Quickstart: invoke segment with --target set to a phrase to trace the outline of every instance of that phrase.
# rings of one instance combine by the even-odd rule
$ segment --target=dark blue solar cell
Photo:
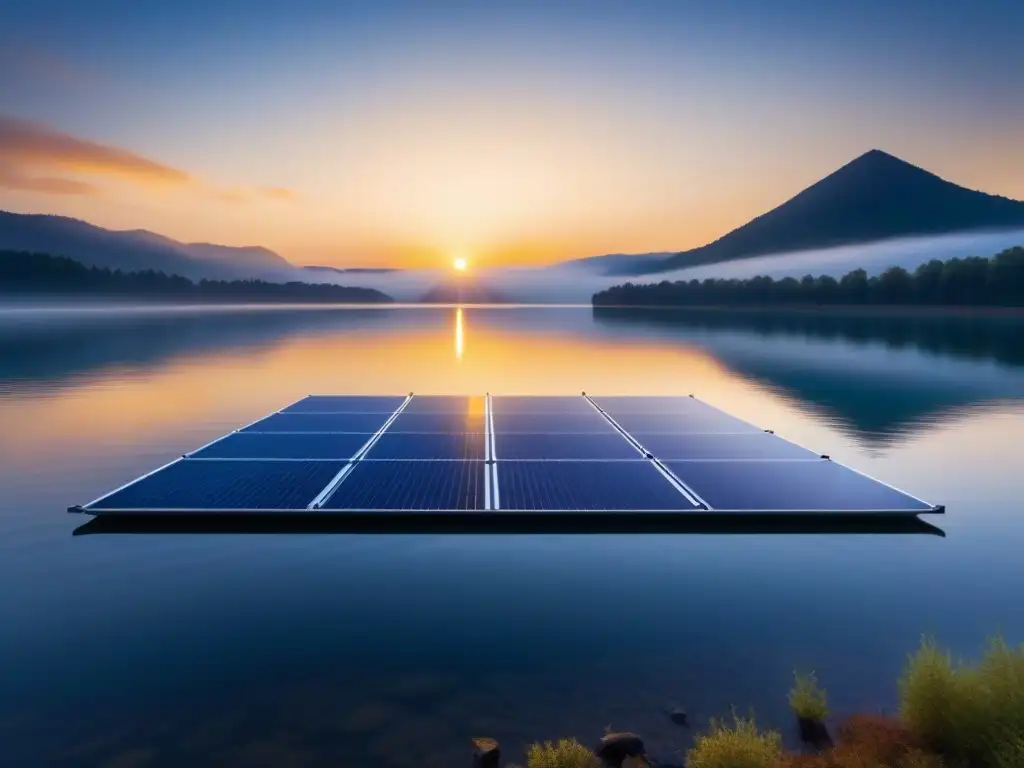
[[[391,414],[399,407],[406,398],[402,396],[369,396],[365,395],[351,396],[326,396],[316,395],[305,398],[283,409],[282,413],[380,413]]]
[[[615,432],[614,427],[594,409],[589,412],[552,414],[510,413],[503,414],[496,411],[493,415],[493,421],[495,434],[510,432],[539,434],[544,433],[600,433]]]
[[[484,474],[489,465],[479,461],[360,461],[321,508],[329,510],[400,510],[419,511],[442,510],[484,510]]]
[[[344,466],[346,462],[236,461],[198,461],[186,459],[173,464],[99,501],[89,509],[106,510],[300,510],[306,508]]]
[[[335,432],[374,433],[390,418],[390,414],[355,413],[351,414],[313,413],[277,413],[245,428],[242,432]]]
[[[498,461],[497,466],[500,509],[505,510],[589,511],[618,511],[639,510],[654,511],[691,510],[695,508],[649,461],[594,462],[553,461]]]
[[[627,413],[612,416],[618,424],[632,435],[639,434],[672,433],[718,433],[722,434],[739,433],[756,433],[764,431],[750,424],[723,413],[709,409],[683,413]]]
[[[426,459],[449,460],[482,460],[485,456],[484,433],[397,433],[385,432],[374,444],[365,457],[371,459]]]
[[[483,413],[476,414],[460,413],[409,413],[402,411],[388,429],[388,433],[421,432],[455,433],[470,432],[485,432]]]
[[[819,459],[820,455],[771,434],[762,432],[745,434],[695,434],[637,433],[633,432],[632,436],[648,451],[658,458],[664,460],[743,460],[766,459],[776,460],[789,459]]]
[[[497,459],[601,459],[605,460],[624,459],[643,459],[642,455],[618,431],[605,434],[538,434],[499,432],[495,436],[495,451]]]
[[[930,506],[888,486],[829,460],[793,461],[664,462],[672,472],[716,510],[783,511],[901,512],[928,511]]]
[[[483,415],[485,408],[485,396],[425,396],[415,395],[403,411],[405,413],[445,413]]]
[[[230,435],[190,455],[190,458],[205,459],[223,458],[238,459],[304,459],[315,460],[348,459],[361,449],[371,436],[367,434],[344,433],[324,434],[315,433],[299,434],[287,434],[238,432]]]
[[[535,414],[592,413],[595,408],[582,396],[559,397],[541,396],[491,396],[491,406],[496,414]]]

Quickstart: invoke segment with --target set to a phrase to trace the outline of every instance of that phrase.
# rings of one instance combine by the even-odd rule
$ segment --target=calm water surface
[[[731,703],[790,733],[785,696],[794,666],[816,669],[837,712],[894,707],[898,670],[923,633],[932,633],[957,653],[975,654],[992,632],[1024,640],[1023,580],[1024,326],[1017,321],[595,314],[588,308],[279,309],[0,313],[0,764],[89,766],[282,765],[436,766],[466,763],[470,736],[491,734],[513,754],[528,741],[567,735],[595,741],[605,726],[640,731],[657,757],[688,747],[690,735],[665,717],[665,706],[683,705],[697,724],[728,712]],[[941,535],[824,534],[752,535],[72,535],[86,520],[63,511],[308,393],[572,393],[587,392],[694,395],[931,501],[947,504]]]

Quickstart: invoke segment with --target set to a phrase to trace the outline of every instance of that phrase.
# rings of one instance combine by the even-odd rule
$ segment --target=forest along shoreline
[[[1024,307],[1024,245],[1004,250],[990,258],[979,257],[955,258],[944,261],[935,259],[920,265],[912,273],[898,265],[870,278],[864,269],[856,269],[837,279],[829,275],[806,275],[800,279],[789,277],[777,280],[764,275],[746,279],[665,280],[657,283],[636,284],[629,282],[600,291],[592,296],[593,307],[644,308],[709,308],[835,311],[906,312],[912,310],[941,314],[960,313],[1019,314]]]

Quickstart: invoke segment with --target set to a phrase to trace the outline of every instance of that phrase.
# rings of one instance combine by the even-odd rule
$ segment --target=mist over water
[[[571,262],[545,267],[510,267],[478,269],[459,279],[477,281],[500,292],[510,301],[526,303],[547,303],[588,304],[593,294],[610,286],[627,282],[641,283],[712,278],[748,278],[764,274],[774,278],[830,275],[837,278],[860,267],[873,276],[894,265],[911,270],[932,259],[974,256],[989,257],[1006,248],[1024,244],[1024,230],[993,233],[979,233],[900,239],[876,243],[771,255],[634,277],[604,275],[601,263]],[[441,270],[407,270],[385,274],[348,274],[336,276],[339,284],[380,289],[400,302],[416,302],[433,286],[452,280],[452,273]]]

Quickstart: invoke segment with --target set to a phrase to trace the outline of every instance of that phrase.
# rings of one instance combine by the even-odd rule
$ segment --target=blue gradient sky
[[[105,0],[10,0],[0,7],[0,208],[74,215],[111,228],[149,228],[182,239],[266,245],[301,263],[439,265],[462,253],[477,263],[536,263],[607,252],[685,249],[714,238],[785,199],[869,148],[881,148],[968,187],[1024,199],[1024,3],[1018,2],[806,2],[656,2],[486,3],[199,1],[154,4]]]

